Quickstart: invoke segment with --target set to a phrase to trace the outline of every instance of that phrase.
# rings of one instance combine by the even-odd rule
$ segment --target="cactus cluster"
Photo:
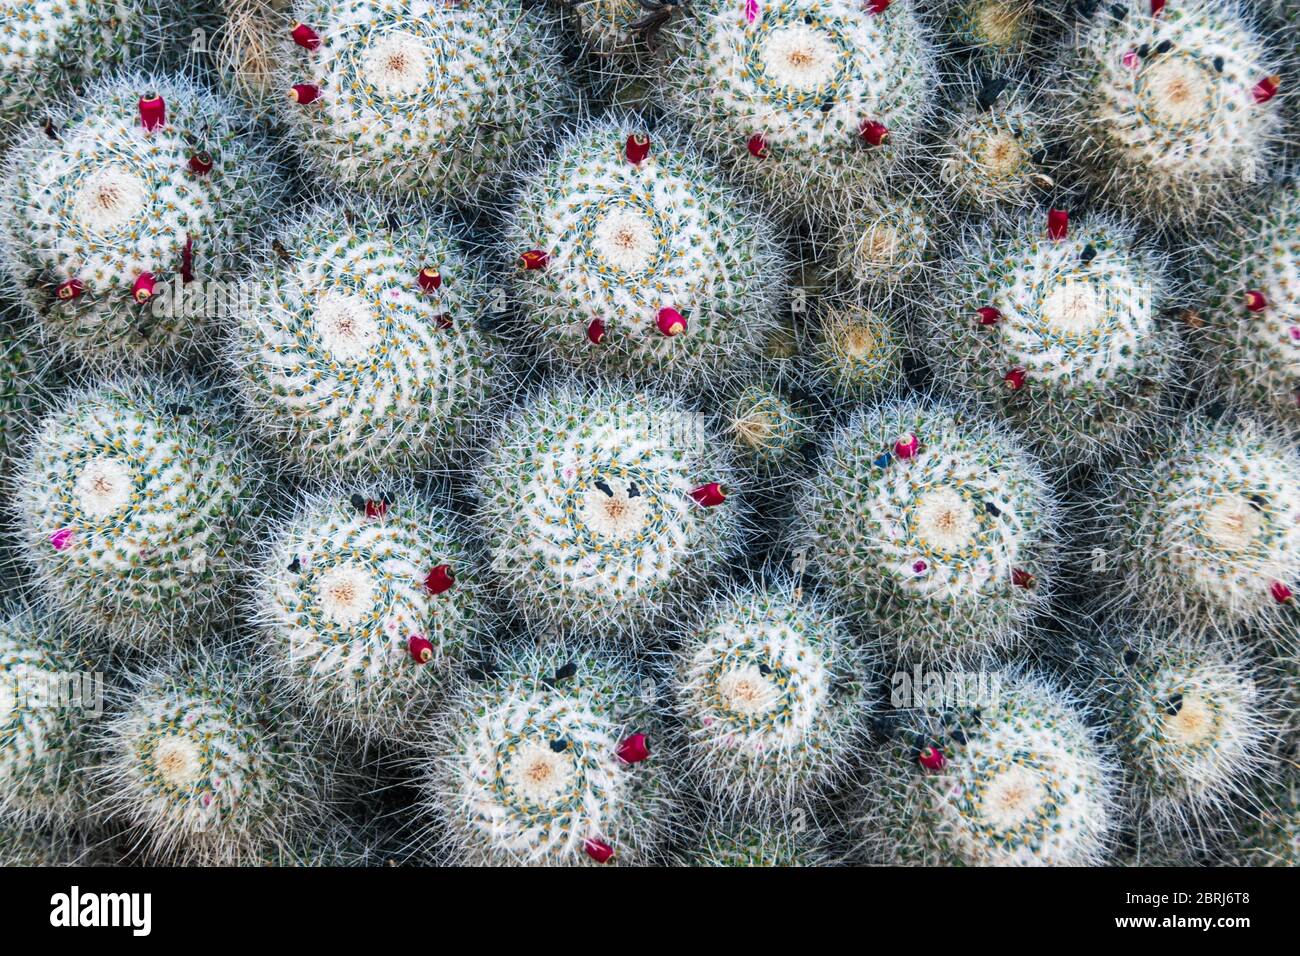
[[[1205,243],[1201,287],[1205,308],[1192,319],[1204,323],[1205,360],[1234,403],[1254,413],[1271,418],[1295,432],[1300,432],[1300,185],[1294,182],[1269,193],[1263,209],[1234,223]]]
[[[181,77],[127,73],[98,82],[83,95],[50,105],[48,127],[29,129],[8,154],[0,194],[0,253],[10,277],[52,343],[95,365],[156,364],[207,343],[210,332],[203,310],[182,305],[187,285],[232,282],[249,237],[281,193],[280,175],[268,158],[268,146],[247,124],[247,119],[229,100]]]
[[[463,248],[448,222],[422,208],[389,211],[361,201],[313,208],[282,230],[249,278],[254,293],[243,299],[231,359],[245,405],[266,440],[305,472],[314,476],[444,468],[465,454],[478,421],[500,390],[508,371],[505,349],[481,326],[492,297],[482,265]]]
[[[790,808],[819,789],[846,777],[871,709],[866,690],[870,675],[865,655],[828,607],[786,582],[773,585],[750,585],[721,593],[681,635],[676,656],[675,698],[684,733],[688,774],[712,799],[765,812]]]
[[[1280,108],[1275,95],[1280,85],[1271,49],[1238,3],[1215,0],[1124,0],[1100,6],[1082,25],[1055,71],[1065,79],[1059,116],[1061,132],[1070,139],[1080,167],[1102,199],[1161,224],[1188,224],[1208,215],[1230,216],[1254,184],[1265,181],[1282,137]]]
[[[959,407],[931,401],[910,399],[861,410],[831,436],[815,477],[795,505],[795,545],[840,607],[903,656],[950,662],[1002,652],[1023,642],[1046,601],[1057,538],[1057,504],[1038,464],[1003,427]]]
[[[992,230],[986,222],[971,227],[929,297],[923,348],[947,387],[959,397],[971,397],[1012,422],[1031,444],[1054,462],[1095,462],[1142,441],[1158,419],[1161,400],[1179,352],[1178,332],[1160,315],[1167,284],[1164,256],[1138,240],[1132,226],[1102,215],[1070,224],[1061,210],[1050,216],[1023,215]]]
[[[648,134],[643,117],[617,115],[588,123],[568,135],[541,165],[525,176],[504,228],[505,255],[522,264],[515,272],[514,289],[527,335],[544,358],[569,366],[632,376],[670,376],[708,380],[742,371],[754,363],[757,345],[771,326],[785,286],[784,262],[772,228],[755,207],[677,133],[662,124]]]
[[[503,0],[450,4],[428,0],[302,0],[292,7],[297,22],[290,33],[281,35],[275,74],[283,96],[282,117],[312,168],[329,179],[370,192],[425,196],[464,202],[500,186],[498,180],[535,146],[549,120],[566,109],[571,96],[560,62],[558,39],[543,13]]]
[[[1300,0],[202,0],[0,0],[0,774],[0,863],[288,866],[467,865],[692,866],[1297,864],[1295,768],[1300,742],[1300,104]],[[595,913],[588,896],[558,893],[551,918]],[[614,918],[621,929],[645,921],[634,898]]]
[[[1119,823],[1114,808],[1116,777],[1113,757],[1097,742],[1081,705],[1043,679],[1027,672],[1003,674],[993,699],[980,706],[955,708],[939,713],[912,713],[893,729],[873,773],[865,775],[856,826],[866,858],[873,862],[927,866],[1095,865],[1106,861]]]
[[[1244,626],[1294,641],[1296,622],[1293,593],[1300,581],[1300,455],[1251,419],[1208,421],[1194,417],[1154,450],[1148,459],[1113,472],[1098,502],[1104,517],[1098,524],[1096,547],[1109,578],[1104,600],[1127,620],[1177,620],[1190,630],[1229,635]]]
[[[661,93],[669,111],[688,120],[701,142],[779,206],[823,214],[851,205],[912,149],[929,114],[937,81],[931,42],[910,0],[864,4],[843,0],[703,0],[663,30],[667,51]]]
[[[676,799],[667,766],[654,682],[623,659],[582,643],[546,643],[510,648],[481,682],[468,684],[447,707],[431,760],[423,798],[445,821],[458,862],[485,865],[567,865],[650,862],[671,825]]]
[[[273,671],[326,722],[397,740],[407,739],[430,714],[450,673],[474,657],[485,640],[488,620],[472,557],[448,514],[412,488],[364,494],[336,487],[301,502],[297,513],[272,531],[257,580],[257,614],[264,636],[263,651]]]
[[[70,395],[44,419],[18,476],[17,506],[25,553],[47,598],[64,622],[139,648],[180,638],[224,615],[249,542],[250,527],[263,506],[257,472],[236,438],[237,426],[227,402],[195,385],[148,380],[109,383]]]
[[[731,491],[733,467],[703,417],[669,396],[620,387],[561,384],[536,393],[513,412],[491,442],[478,478],[478,521],[497,586],[532,626],[633,638],[652,622],[700,591],[738,547],[743,520]]]

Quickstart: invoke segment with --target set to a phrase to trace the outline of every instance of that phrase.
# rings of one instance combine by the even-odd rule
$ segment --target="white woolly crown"
[[[479,326],[491,298],[481,264],[464,251],[448,223],[417,206],[395,214],[391,223],[377,207],[360,202],[314,208],[282,232],[278,247],[286,258],[271,250],[251,276],[259,293],[242,314],[231,356],[244,400],[260,428],[302,469],[314,475],[380,473],[391,468],[443,467],[464,454],[486,406],[496,397],[506,371],[506,351]]]
[[[734,549],[741,527],[737,501],[730,499],[731,466],[701,417],[663,395],[605,386],[590,388],[570,384],[541,391],[518,408],[494,439],[479,476],[480,524],[499,586],[526,618],[542,627],[557,626],[627,637],[704,586]]]
[[[370,191],[407,192],[464,201],[490,186],[526,151],[549,119],[566,108],[569,96],[560,66],[558,41],[541,15],[501,0],[452,5],[432,0],[307,0],[295,5],[295,15],[319,40],[314,46],[291,45],[287,39],[277,75],[285,94],[283,117],[304,149],[307,160],[326,177]]]

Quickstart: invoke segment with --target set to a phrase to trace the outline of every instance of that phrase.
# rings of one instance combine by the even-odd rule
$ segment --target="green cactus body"
[[[958,105],[947,115],[939,147],[938,168],[939,179],[957,203],[973,211],[988,212],[1002,208],[1029,208],[1036,203],[1042,190],[1052,185],[1054,168],[1046,151],[1053,131],[1049,112],[1036,90],[1024,83],[999,92],[1000,81],[986,81],[978,88],[969,78],[963,78],[956,99]]]
[[[1068,48],[1059,72],[1067,79],[1060,117],[1063,133],[1072,139],[1077,159],[1104,200],[1162,224],[1187,223],[1233,212],[1252,185],[1265,179],[1282,129],[1279,102],[1257,87],[1274,72],[1267,45],[1249,23],[1238,4],[1206,0],[1173,0],[1153,17],[1149,0],[1125,0],[1101,7]]]
[[[920,399],[862,410],[832,436],[815,478],[795,507],[794,543],[843,610],[904,656],[945,661],[982,657],[1020,643],[1044,602],[1056,544],[1056,504],[1038,465],[1000,427],[953,407]]]
[[[470,201],[526,155],[550,120],[566,108],[570,97],[562,69],[557,36],[541,15],[504,0],[475,0],[471,3],[446,4],[417,0],[304,0],[294,6],[294,16],[320,38],[315,50],[291,43],[285,36],[277,74],[281,88],[295,92],[284,101],[284,119],[312,167],[326,177],[368,192],[427,195],[455,201]]]
[[[1273,419],[1295,432],[1300,431],[1300,186],[1294,183],[1272,194],[1263,212],[1234,224],[1205,248],[1203,287],[1206,300],[1204,337],[1207,361],[1234,402],[1251,411]]]
[[[726,429],[731,437],[738,456],[756,475],[767,479],[783,473],[798,462],[802,450],[812,437],[811,414],[778,391],[755,385],[743,389],[726,405]]]
[[[5,348],[0,357],[0,475],[7,475],[21,450],[22,439],[37,417],[44,377],[40,361],[20,327],[16,315],[11,315],[0,302],[0,335],[4,338]]]
[[[685,734],[688,773],[714,798],[765,812],[789,808],[846,775],[869,705],[866,697],[867,661],[842,625],[827,608],[784,585],[773,587],[752,586],[721,594],[683,635],[677,655],[676,700]]]
[[[834,256],[833,273],[840,285],[860,292],[869,290],[892,291],[920,277],[944,231],[935,228],[935,221],[942,213],[942,206],[932,204],[932,198],[918,192],[914,194],[891,191],[857,198],[853,204],[828,220],[831,234],[830,248]]]
[[[67,817],[86,809],[79,773],[86,764],[85,724],[101,701],[95,699],[93,686],[88,694],[83,694],[85,667],[57,643],[47,622],[41,622],[31,610],[9,612],[0,623],[0,806],[12,815],[42,819]]]
[[[980,708],[959,708],[941,721],[918,714],[894,732],[865,784],[861,814],[856,825],[872,862],[935,866],[1080,866],[1106,863],[1116,825],[1114,763],[1097,742],[1075,703],[1042,680],[1025,674],[1004,675],[994,701]]]
[[[412,490],[355,501],[342,488],[308,497],[293,517],[274,532],[259,575],[257,610],[273,669],[322,720],[391,739],[404,739],[429,716],[449,671],[465,662],[484,640],[488,620],[468,551],[453,528],[448,515]]]
[[[810,386],[818,391],[828,393],[834,401],[857,402],[877,396],[901,378],[906,344],[904,333],[894,315],[884,306],[867,307],[854,301],[818,309],[813,335],[800,364]]]
[[[512,205],[503,240],[505,257],[516,259],[535,248],[550,256],[544,269],[517,269],[513,286],[532,343],[548,360],[623,375],[660,378],[665,374],[711,382],[721,375],[734,374],[753,364],[788,280],[774,230],[750,201],[728,184],[720,172],[662,124],[648,137],[641,119],[617,116],[588,123],[562,141],[555,154],[529,176]],[[640,155],[628,137],[648,138],[649,155],[634,164],[628,157]],[[675,309],[686,326],[676,332],[664,320],[663,308]]]
[[[581,646],[543,646],[512,650],[485,682],[467,685],[448,708],[432,757],[426,793],[446,822],[456,860],[473,865],[571,865],[609,863],[646,864],[670,826],[675,800],[664,766],[663,741],[653,689],[625,662]],[[649,756],[624,741],[641,734]]]
[[[1050,239],[1046,223],[1035,214],[991,231],[986,225],[968,230],[963,245],[936,282],[924,334],[926,352],[946,386],[961,398],[972,397],[1007,419],[1046,457],[1062,465],[1100,461],[1153,429],[1179,347],[1178,334],[1159,315],[1166,284],[1164,258],[1138,241],[1131,226],[1102,217],[1070,224],[1068,237]]]
[[[1253,421],[1208,423],[1194,418],[1159,448],[1151,460],[1116,473],[1109,488],[1109,507],[1097,529],[1099,547],[1112,554],[1113,579],[1109,599],[1131,619],[1164,618],[1178,621],[1191,631],[1227,632],[1246,625],[1295,643],[1296,608],[1289,596],[1300,581],[1300,457]]]
[[[236,259],[247,250],[248,236],[281,191],[279,174],[266,158],[266,144],[246,128],[246,118],[228,101],[180,78],[130,74],[99,83],[79,99],[50,109],[55,136],[33,129],[11,150],[0,190],[0,240],[5,266],[52,343],[93,364],[157,365],[206,342],[210,332],[198,310],[184,307],[181,292],[192,282],[228,282]],[[161,96],[166,113],[162,125],[146,130],[141,100],[151,93]]]
[[[444,222],[413,209],[390,230],[380,209],[361,203],[314,209],[283,232],[279,244],[286,257],[271,253],[265,260],[257,297],[242,313],[232,357],[243,399],[266,438],[304,471],[316,475],[368,473],[446,465],[463,456],[484,409],[497,396],[508,365],[503,348],[478,326],[490,296],[484,272],[463,250]]]
[[[826,866],[829,862],[825,851],[823,834],[801,815],[774,821],[732,821],[708,828],[697,844],[682,855],[681,865],[691,867],[773,868]]]
[[[773,203],[819,213],[854,204],[912,144],[927,113],[936,82],[930,43],[909,0],[896,0],[879,14],[849,0],[755,0],[748,4],[719,0],[705,0],[665,30],[668,49],[662,92],[671,112],[688,120],[701,143],[762,189]],[[880,124],[864,132],[865,124]]]
[[[608,386],[561,385],[532,396],[508,419],[487,453],[479,479],[479,521],[498,586],[532,625],[633,638],[655,618],[677,607],[701,589],[737,548],[742,524],[735,499],[728,495],[732,470],[722,445],[709,433],[704,418],[665,396]]]
[[[146,52],[158,43],[158,11],[150,4],[130,0],[4,0],[0,5],[0,128],[18,122],[85,83],[126,65],[132,57]]]
[[[956,49],[974,52],[996,63],[1011,63],[1034,52],[1035,46],[1051,23],[1053,17],[1059,15],[1058,2],[1043,3],[1036,0],[941,0],[938,7],[943,20],[943,39]]]
[[[1122,663],[1118,661],[1100,680],[1099,693],[1127,774],[1125,790],[1135,812],[1160,833],[1173,834],[1182,843],[1180,825],[1222,822],[1235,795],[1260,771],[1268,729],[1261,694],[1242,655],[1217,644],[1204,645],[1174,636],[1145,641]]]
[[[638,26],[646,16],[646,9],[636,0],[580,0],[573,4],[575,20],[580,37],[589,51],[599,57],[603,74],[609,67],[623,66],[623,61],[643,53],[642,33]]]
[[[193,865],[252,865],[290,844],[293,833],[305,827],[327,828],[330,816],[325,798],[330,772],[305,745],[302,731],[287,712],[273,713],[255,702],[255,681],[222,661],[195,658],[185,665],[143,675],[103,731],[104,763],[97,770],[101,798],[111,817],[129,824],[145,841],[151,859]]]
[[[1271,866],[1300,867],[1300,783],[1293,768],[1284,781],[1262,792],[1264,807],[1246,819],[1232,847],[1223,855],[1222,864],[1232,866]]]
[[[19,477],[18,507],[25,552],[47,597],[66,620],[106,633],[111,639],[141,646],[187,634],[197,625],[221,616],[242,557],[246,530],[260,509],[257,481],[234,440],[236,426],[225,403],[195,388],[147,381],[135,384],[108,384],[72,396],[44,420]]]

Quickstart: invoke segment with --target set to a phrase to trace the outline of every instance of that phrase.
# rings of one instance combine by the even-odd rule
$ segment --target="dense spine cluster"
[[[641,377],[668,375],[708,382],[750,367],[786,287],[784,260],[772,228],[759,211],[679,135],[661,123],[651,135],[640,116],[615,116],[586,124],[559,143],[553,155],[528,174],[513,202],[504,232],[505,257],[518,261],[513,284],[528,338],[545,358],[570,366]]]
[[[1275,95],[1279,84],[1271,51],[1237,3],[1218,0],[1125,0],[1100,6],[1069,45],[1057,70],[1067,81],[1059,114],[1062,132],[1071,139],[1077,160],[1102,199],[1162,224],[1195,222],[1210,216],[1230,217],[1251,185],[1266,180],[1281,132],[1281,115]]]
[[[732,465],[702,416],[665,395],[616,387],[569,384],[541,390],[516,409],[493,440],[478,478],[479,522],[498,587],[533,626],[632,637],[659,616],[700,592],[738,546],[742,520],[732,493]]]
[[[1300,687],[1300,0],[195,0],[0,0],[0,865],[378,866],[1297,865]],[[543,918],[607,946],[654,917],[636,895],[599,917],[587,895],[555,891]],[[956,929],[953,899],[933,899],[927,932]],[[129,894],[88,894],[108,917]],[[383,918],[428,908],[417,893]],[[1171,899],[1129,893],[1128,909]]]
[[[771,479],[786,473],[802,460],[802,452],[812,437],[812,412],[803,405],[789,398],[779,390],[759,385],[752,385],[742,389],[725,406],[725,428],[741,462],[759,479]]]
[[[856,196],[851,204],[827,220],[829,250],[833,258],[833,275],[839,286],[859,292],[896,292],[919,278],[925,266],[934,263],[937,246],[944,235],[942,220],[928,196],[916,189],[903,190],[888,188]]]
[[[281,192],[279,173],[267,158],[267,145],[248,127],[247,118],[228,100],[180,77],[128,73],[102,81],[79,96],[49,107],[49,127],[30,129],[7,156],[0,194],[0,246],[5,268],[50,341],[93,364],[159,364],[208,341],[207,310],[184,302],[210,284],[233,283],[252,232]]]
[[[257,583],[257,615],[265,636],[263,651],[275,673],[325,722],[400,741],[408,738],[430,714],[449,675],[477,655],[486,637],[488,621],[474,560],[445,511],[411,488],[364,495],[339,487],[307,497],[290,520],[273,529]]]
[[[325,177],[370,192],[430,196],[462,202],[499,187],[497,180],[531,150],[549,121],[567,107],[570,95],[561,66],[557,36],[541,13],[504,0],[449,4],[427,0],[302,0],[292,8],[299,24],[281,38],[276,77],[285,95],[282,115],[311,166]]]
[[[226,403],[213,394],[189,385],[147,379],[138,383],[111,383],[71,395],[43,421],[20,473],[17,501],[24,550],[44,593],[63,620],[137,647],[183,636],[223,614],[248,541],[252,523],[263,507],[257,478],[236,439],[236,424]]]
[[[16,309],[11,311],[0,302],[0,334],[6,346],[0,357],[0,475],[7,475],[20,452],[24,435],[33,424],[38,414],[44,376],[42,363],[27,337],[22,332]]]
[[[230,660],[201,651],[181,665],[169,665],[136,675],[132,687],[102,730],[103,763],[96,768],[100,800],[108,815],[137,831],[153,861],[194,865],[253,865],[293,843],[297,833],[309,827],[325,832],[331,820],[332,772],[309,748],[304,729],[289,710],[270,704],[250,676]]]
[[[970,396],[1012,422],[1044,455],[1059,463],[1094,462],[1145,440],[1157,418],[1161,399],[1179,351],[1178,333],[1159,312],[1166,293],[1166,268],[1163,256],[1138,240],[1131,225],[1101,216],[1070,224],[1056,211],[1047,217],[1032,213],[991,230],[986,222],[967,230],[961,248],[936,279],[923,332],[925,351],[947,387],[958,397]]]
[[[869,677],[866,657],[828,607],[788,584],[745,586],[721,593],[679,637],[675,694],[684,735],[688,773],[712,799],[765,812],[790,808],[823,787],[847,775],[870,710],[866,688]]]
[[[708,825],[695,843],[682,854],[681,865],[691,867],[769,868],[827,866],[832,861],[825,845],[825,835],[806,814],[792,814],[774,821],[741,822],[729,821]]]
[[[877,397],[901,377],[907,347],[906,336],[896,315],[889,305],[866,306],[853,300],[820,307],[815,314],[812,331],[798,365],[810,388],[837,401],[858,402]]]
[[[357,202],[313,208],[283,231],[251,277],[255,293],[243,304],[231,360],[245,404],[266,439],[304,471],[314,475],[370,473],[446,466],[464,455],[479,421],[507,376],[505,349],[481,325],[492,296],[483,267],[465,251],[448,224],[421,207],[387,213],[373,205]]]
[[[1233,401],[1248,410],[1275,420],[1291,430],[1300,433],[1300,184],[1294,182],[1269,193],[1263,210],[1234,222],[1204,245],[1201,291],[1205,299],[1204,309],[1192,317],[1194,322],[1205,324],[1200,337],[1205,347],[1205,361]]]
[[[1242,824],[1241,831],[1225,852],[1220,863],[1231,866],[1273,866],[1300,867],[1300,780],[1293,766],[1283,781],[1264,791],[1264,800],[1260,809],[1252,811]]]
[[[1100,680],[1098,692],[1125,770],[1128,800],[1139,821],[1150,823],[1157,837],[1186,839],[1185,830],[1200,825],[1223,825],[1233,804],[1249,791],[1263,768],[1265,746],[1271,736],[1265,700],[1247,659],[1238,649],[1186,638],[1177,633],[1150,635],[1129,643],[1121,658],[1113,659]]]
[[[1003,651],[1023,641],[1045,601],[1055,553],[1057,506],[1038,465],[1003,428],[954,406],[922,400],[907,400],[860,411],[832,435],[816,476],[795,506],[795,544],[807,556],[808,564],[843,609],[904,656],[951,662]]]
[[[455,857],[460,863],[484,865],[567,865],[650,862],[671,825],[676,800],[666,763],[654,684],[625,660],[585,645],[544,644],[511,649],[484,681],[467,685],[446,710],[429,767],[425,797],[445,821]]]
[[[958,204],[975,211],[989,212],[1002,208],[1026,208],[1032,206],[1044,190],[1051,189],[1056,165],[1048,148],[1055,131],[1047,99],[1038,89],[1022,81],[1013,86],[1010,78],[980,75],[978,84],[963,76],[953,97],[955,104],[946,118],[939,143],[938,177]]]
[[[665,30],[668,50],[662,93],[671,111],[689,121],[701,143],[761,189],[775,205],[828,212],[852,204],[913,146],[929,110],[936,82],[931,44],[910,0],[870,4],[841,0],[703,0]]]
[[[857,825],[867,859],[872,862],[932,866],[1080,866],[1106,863],[1119,821],[1114,810],[1115,772],[1112,757],[1098,744],[1079,704],[1044,680],[1027,673],[1003,675],[994,698],[981,706],[955,708],[940,715],[917,713],[907,715],[878,754],[878,764],[864,778],[861,810]]]
[[[1180,622],[1189,629],[1224,634],[1246,625],[1294,641],[1296,622],[1295,590],[1300,584],[1300,454],[1249,419],[1208,422],[1194,417],[1143,461],[1113,473],[1102,498],[1102,513],[1096,528],[1096,544],[1110,573],[1109,604],[1130,620],[1163,618]]]
[[[954,50],[977,56],[983,61],[1002,67],[1018,67],[1027,59],[1035,57],[1041,48],[1049,45],[1048,38],[1060,21],[1066,5],[1062,0],[939,0],[933,7],[940,20],[939,36]]]
[[[133,57],[148,54],[159,44],[158,10],[151,2],[136,0],[3,0],[0,4],[0,140],[4,139],[10,125],[31,118],[51,102],[92,80],[127,65]]]
[[[84,810],[85,797],[82,773],[87,761],[86,726],[103,702],[96,699],[96,687],[82,683],[83,665],[61,643],[52,624],[30,609],[7,609],[0,623],[0,811],[19,819],[59,819]]]

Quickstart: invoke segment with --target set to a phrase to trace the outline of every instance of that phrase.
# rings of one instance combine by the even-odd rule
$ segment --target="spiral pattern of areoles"
[[[375,471],[420,466],[455,455],[480,408],[493,396],[493,374],[500,370],[499,351],[476,325],[488,295],[480,277],[435,221],[406,226],[400,236],[372,224],[345,225],[342,215],[327,210],[306,220],[285,240],[292,249],[292,263],[271,262],[267,294],[241,318],[236,355],[245,400],[256,410],[263,429],[284,439],[293,459],[310,471]],[[442,287],[426,292],[415,279],[423,268],[439,269]]]
[[[202,407],[185,405],[184,394],[156,398],[110,386],[84,396],[47,420],[24,472],[21,490],[25,502],[26,530],[43,581],[62,603],[112,620],[120,616],[148,629],[168,626],[160,617],[202,609],[217,597],[240,539],[240,517],[249,504],[241,498],[246,486],[234,451],[222,446]]]
[[[708,481],[727,483],[730,465],[710,444],[703,419],[654,394],[565,388],[543,394],[522,408],[497,439],[487,459],[481,484],[483,523],[492,566],[502,586],[526,615],[583,629],[638,627],[670,602],[693,590],[727,554],[730,538],[737,528],[733,506],[701,507],[690,494]]]
[[[363,726],[384,730],[403,725],[431,705],[435,678],[463,659],[465,648],[482,625],[476,602],[467,589],[470,563],[463,548],[444,532],[430,507],[399,501],[388,503],[382,519],[369,518],[346,499],[321,499],[301,513],[277,535],[277,545],[264,570],[262,620],[280,650],[278,659],[303,694],[326,712],[342,712]],[[445,564],[457,581],[451,589],[435,596],[424,585],[430,570]],[[432,647],[432,659],[421,663],[411,659],[411,639],[426,639]]]
[[[134,823],[146,826],[165,839],[179,843],[190,837],[201,838],[205,833],[236,828],[266,812],[278,797],[278,753],[255,719],[224,691],[193,678],[179,677],[147,688],[113,724],[115,741],[111,759],[120,798],[129,804]]]
[[[467,826],[497,852],[517,856],[527,861],[581,854],[585,840],[606,834],[618,812],[626,778],[616,754],[618,727],[580,701],[516,687],[485,701],[466,737],[461,779]]]
[[[1266,441],[1249,422],[1237,430],[1208,431],[1195,440],[1193,431],[1155,470],[1146,489],[1136,488],[1128,494],[1125,521],[1134,550],[1132,571],[1140,576],[1142,590],[1155,596],[1172,589],[1223,620],[1241,620],[1271,609],[1276,603],[1268,591],[1272,581],[1292,581],[1300,570],[1300,471],[1293,456]]]
[[[557,48],[539,19],[506,3],[449,4],[427,0],[308,0],[296,14],[319,32],[323,43],[314,51],[295,50],[294,65],[281,72],[287,84],[311,84],[321,89],[320,99],[304,105],[289,102],[288,118],[303,141],[310,161],[335,180],[391,192],[411,191],[461,198],[473,193],[503,170],[564,96]]]

